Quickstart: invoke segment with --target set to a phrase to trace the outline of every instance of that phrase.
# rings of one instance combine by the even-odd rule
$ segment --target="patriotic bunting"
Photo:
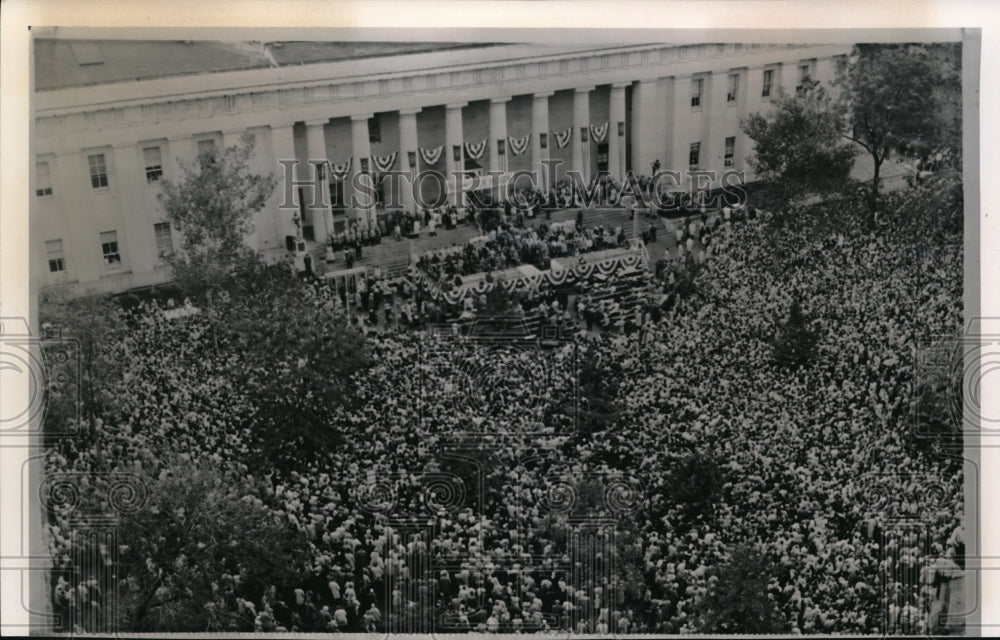
[[[572,135],[572,131],[573,127],[571,126],[560,132],[553,132],[556,144],[559,149],[563,148],[567,146],[570,141]]]
[[[610,258],[597,263],[587,263],[574,266],[564,270],[550,270],[534,276],[526,276],[498,281],[496,284],[509,291],[515,291],[536,288],[541,285],[564,286],[594,277],[609,277],[615,274],[625,274],[646,269],[647,261],[640,255],[633,253]],[[439,302],[443,300],[452,305],[459,305],[464,297],[485,293],[494,285],[483,280],[479,281],[475,286],[460,290],[443,291],[423,273],[418,273],[417,277],[429,291],[431,297]]]
[[[398,152],[393,152],[385,156],[379,156],[373,155],[371,158],[373,165],[378,172],[385,172],[390,170],[394,165],[397,158]]]
[[[465,145],[465,152],[469,159],[474,160],[479,160],[483,155],[487,147],[488,139],[485,139],[480,142],[475,144],[466,142]]]
[[[602,125],[598,126],[590,125],[590,130],[591,136],[595,143],[599,143],[603,142],[608,130],[609,124],[607,121]]]
[[[516,156],[522,155],[524,153],[528,150],[530,142],[531,134],[529,133],[520,138],[516,138],[508,137],[508,142],[512,153]]]
[[[433,165],[438,162],[442,154],[444,146],[442,145],[438,145],[440,146],[430,149],[421,148],[419,149],[422,160],[429,165]]]
[[[342,180],[349,174],[352,164],[353,158],[349,158],[347,162],[339,164],[330,163],[331,177],[338,180]]]

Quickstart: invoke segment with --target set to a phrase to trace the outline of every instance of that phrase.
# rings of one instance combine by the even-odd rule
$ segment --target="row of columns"
[[[665,161],[675,168],[687,168],[690,142],[701,141],[699,166],[717,165],[714,158],[722,153],[716,129],[725,126],[729,70],[703,74],[706,81],[699,110],[705,113],[691,121],[691,75],[674,76],[659,84],[657,80],[637,82],[633,94],[633,118],[619,135],[619,123],[626,123],[626,90],[633,82],[613,83],[610,88],[608,114],[608,173],[621,180],[626,164],[626,136],[632,140],[633,164],[642,172],[666,149]],[[461,184],[456,184],[455,174],[464,168],[464,139],[462,110],[469,102],[456,102],[445,104],[445,161],[449,204],[460,207]],[[574,88],[572,103],[572,135],[569,168],[589,180],[590,165],[590,93],[595,86]],[[550,118],[549,100],[555,92],[533,93],[531,108],[531,165],[543,189],[550,187],[545,163],[555,139],[548,138],[546,148],[542,148],[542,135],[549,136]],[[502,157],[497,146],[497,140],[507,140],[507,107],[510,97],[497,97],[490,100],[488,150],[489,170],[505,172],[509,148]],[[370,189],[374,167],[368,165],[371,155],[368,121],[374,114],[351,115],[352,169],[355,173],[367,169],[360,177],[361,183]],[[408,154],[418,152],[417,116],[421,108],[399,110],[399,169],[410,170]],[[741,111],[758,106],[761,69],[753,69],[741,75],[738,91]],[[306,121],[308,159],[319,160],[326,158],[324,130],[328,120]],[[278,158],[295,158],[291,124],[274,128],[275,153]],[[794,84],[795,64],[776,67],[774,86]],[[326,210],[312,220],[317,237],[332,232],[332,219]],[[416,206],[412,190],[405,187],[400,195],[403,208],[414,212]],[[734,156],[743,156],[747,150],[738,135]],[[363,219],[372,220],[373,206],[360,212]],[[664,98],[670,106],[667,121],[662,119]],[[300,167],[299,181],[310,178],[301,172],[313,170]],[[457,147],[460,151],[456,161],[453,150]],[[316,218],[322,216],[323,224],[318,224]],[[687,131],[694,125],[698,131]]]
[[[468,102],[445,104],[445,163],[449,184],[448,203],[460,208],[461,185],[454,182],[454,174],[464,168],[464,142],[462,110]],[[548,188],[545,161],[548,156],[548,147],[555,142],[550,137],[544,150],[540,139],[549,132],[549,100],[555,93],[534,93],[532,102],[531,163],[541,187]],[[570,169],[588,178],[590,163],[584,151],[591,141],[584,142],[579,131],[588,129],[590,124],[590,108],[589,95],[596,87],[582,87],[573,90],[573,135]],[[611,86],[609,111],[608,152],[608,169],[611,175],[621,179],[624,166],[624,152],[617,128],[619,122],[625,122],[625,88],[631,83],[618,83]],[[372,186],[370,173],[375,169],[368,165],[371,154],[368,121],[374,114],[351,115],[352,172],[368,170],[360,175],[360,182],[368,187]],[[489,166],[492,171],[506,171],[505,159],[510,150],[505,150],[505,155],[500,155],[496,140],[507,140],[507,104],[511,98],[500,97],[489,100]],[[399,110],[399,166],[405,171],[409,169],[408,152],[416,153],[419,147],[416,117],[421,109]],[[310,161],[326,160],[326,145],[324,128],[329,119],[306,121],[306,153]],[[272,127],[273,148],[276,158],[296,158],[292,123]],[[319,241],[332,233],[332,219],[323,206],[312,209],[314,231]],[[401,202],[404,209],[412,211],[416,208],[412,189],[402,189]],[[296,181],[306,182],[314,175],[312,167],[299,165],[295,174]],[[370,221],[373,211],[368,207],[361,212],[361,217]],[[456,146],[460,149],[459,160],[455,159],[453,150]],[[283,195],[286,187],[281,185]]]

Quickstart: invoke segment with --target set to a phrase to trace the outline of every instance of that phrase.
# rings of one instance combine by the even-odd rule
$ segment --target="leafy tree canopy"
[[[753,114],[743,122],[743,131],[755,142],[755,152],[750,161],[758,177],[770,184],[769,196],[781,205],[814,195],[821,195],[842,189],[847,184],[853,163],[854,149],[842,138],[842,126],[827,92],[817,83],[813,82],[794,95],[783,95],[777,99],[773,110],[766,115]]]
[[[214,293],[224,288],[234,275],[259,258],[244,241],[253,230],[253,215],[264,207],[276,184],[274,175],[263,176],[252,173],[248,164],[254,153],[255,140],[251,134],[244,134],[239,145],[229,147],[223,151],[203,151],[194,162],[180,162],[183,178],[177,183],[164,179],[158,198],[171,224],[182,236],[181,250],[166,258],[180,287],[189,295],[204,297],[211,306]]]

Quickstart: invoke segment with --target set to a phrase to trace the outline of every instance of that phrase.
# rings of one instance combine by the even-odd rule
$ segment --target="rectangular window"
[[[799,65],[799,85],[803,84],[810,79],[810,65],[807,63]]]
[[[381,136],[379,119],[377,115],[368,119],[368,130],[370,143],[377,143],[381,142]]]
[[[102,252],[106,268],[111,269],[118,268],[121,263],[121,259],[118,246],[117,235],[115,231],[100,232],[100,237]]]
[[[154,223],[154,231],[158,256],[162,257],[171,255],[173,252],[173,247],[170,222]]]
[[[46,253],[50,272],[60,272],[65,271],[65,264],[62,240],[57,238],[56,240],[50,240],[45,242]]]
[[[36,163],[36,196],[50,196],[53,194],[49,164],[48,162],[45,161]]]
[[[689,154],[689,169],[694,170],[698,169],[700,152],[700,142],[690,143]]]
[[[724,164],[728,167],[734,165],[735,139],[735,136],[725,138],[725,143]]]
[[[771,94],[774,76],[774,69],[765,69],[763,73],[763,83],[761,96],[765,98],[770,97]]]
[[[730,74],[728,77],[727,103],[734,103],[737,101],[739,82],[739,74]]]
[[[96,189],[107,188],[109,184],[105,160],[105,156],[102,152],[101,154],[93,154],[88,156],[88,162],[92,188]]]
[[[145,171],[147,183],[151,183],[158,182],[162,175],[162,163],[160,146],[145,147],[143,151]]]
[[[696,108],[700,107],[704,81],[702,78],[692,79],[691,93],[691,104],[692,108]]]
[[[198,157],[203,166],[206,162],[210,165],[215,163],[215,156],[216,152],[215,141],[212,139],[206,139],[197,141]]]

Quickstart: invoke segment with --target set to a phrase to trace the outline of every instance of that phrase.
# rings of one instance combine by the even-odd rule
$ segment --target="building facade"
[[[185,65],[185,55],[202,60],[207,43],[158,43],[155,58],[131,68],[120,60],[126,50],[120,42],[36,40],[31,230],[32,266],[38,287],[65,282],[83,291],[121,291],[171,280],[163,256],[180,244],[157,200],[161,180],[180,178],[179,160],[192,161],[202,150],[232,146],[247,132],[255,137],[254,172],[275,174],[279,183],[267,206],[256,215],[249,244],[273,260],[284,256],[287,236],[302,232],[307,240],[321,243],[351,220],[369,220],[381,206],[418,207],[408,179],[380,180],[383,171],[403,171],[407,176],[433,169],[447,178],[419,181],[417,194],[425,201],[465,205],[454,173],[535,171],[544,189],[545,163],[554,161],[556,181],[573,169],[588,177],[601,170],[619,178],[627,171],[649,174],[657,160],[662,170],[740,170],[753,179],[746,158],[753,152],[739,126],[743,117],[765,110],[780,91],[791,92],[807,78],[829,83],[834,78],[836,57],[849,53],[850,45],[653,44],[607,47],[525,44],[413,46],[370,51],[362,57],[319,52],[291,43],[213,45],[215,69]],[[354,172],[365,169],[380,201],[373,205],[355,192]]]

